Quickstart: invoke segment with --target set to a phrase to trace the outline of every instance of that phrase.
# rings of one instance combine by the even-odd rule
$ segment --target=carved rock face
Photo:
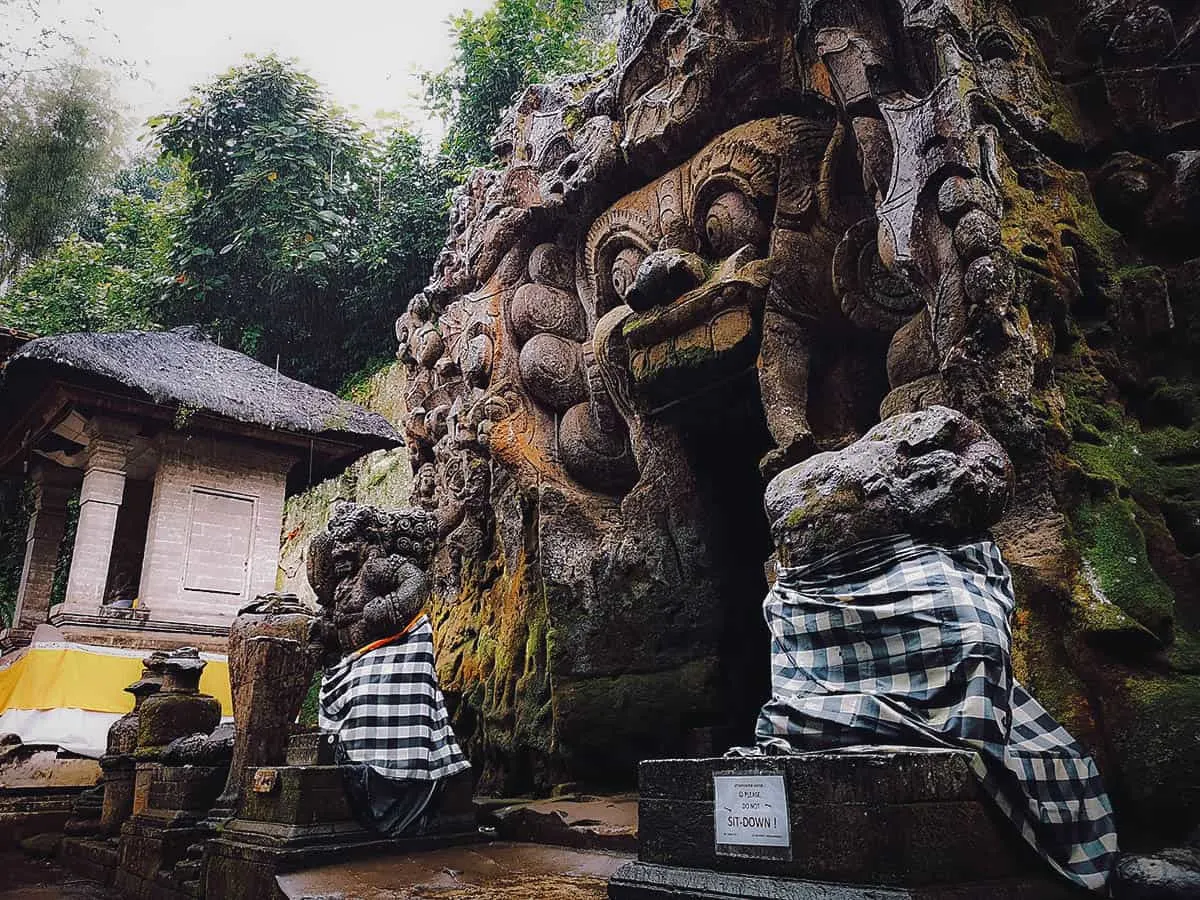
[[[888,419],[843,450],[818,454],[776,476],[767,487],[765,501],[780,564],[795,567],[863,540],[898,534],[911,534],[925,540],[958,542],[977,537],[1000,518],[1011,490],[1013,472],[1005,450],[979,426],[961,414],[939,405],[921,411]]]
[[[1200,809],[1200,790],[1172,774],[1200,769],[1191,734],[1200,724],[1193,654],[1175,636],[1200,621],[1194,575],[1200,478],[1193,472],[1198,410],[1195,231],[1200,222],[1200,150],[1196,146],[1199,10],[1147,0],[976,3],[963,0],[696,0],[685,15],[674,2],[632,2],[611,71],[527,89],[506,117],[495,142],[502,169],[475,174],[455,197],[451,235],[428,287],[398,324],[399,354],[408,366],[409,440],[421,507],[437,517],[438,545],[432,571],[443,688],[462,699],[456,729],[498,791],[593,777],[628,779],[639,754],[711,752],[758,708],[765,687],[744,664],[765,649],[758,611],[772,536],[763,508],[763,478],[783,472],[766,504],[783,550],[797,560],[881,531],[929,531],[955,540],[990,524],[1006,481],[996,444],[1013,460],[1013,498],[994,530],[1020,589],[1013,654],[1058,704],[1053,710],[1111,771],[1152,773],[1125,794],[1155,822],[1157,809]],[[343,572],[361,572],[379,549],[367,537],[341,553]],[[1175,727],[1171,752],[1150,751],[1140,733]],[[917,439],[932,419],[908,419],[940,405],[960,413]],[[844,508],[806,504],[807,489],[854,499]],[[1150,666],[1138,655],[1150,645],[1171,657]],[[347,592],[349,622],[366,601]],[[904,435],[879,422],[902,416]]]
[[[814,201],[813,183],[819,158],[829,137],[828,125],[783,118],[750,123],[721,136],[687,163],[620,201],[591,224],[584,246],[585,304],[603,319],[594,340],[601,356],[615,362],[603,372],[617,395],[631,397],[639,412],[652,412],[752,368],[760,350],[763,316],[774,270],[795,265],[789,234],[816,214],[813,209],[786,209],[777,217],[779,190]],[[817,308],[803,311],[820,316],[822,293],[808,298]]]

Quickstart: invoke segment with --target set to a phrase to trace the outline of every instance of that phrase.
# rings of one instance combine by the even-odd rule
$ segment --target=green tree
[[[233,69],[203,88],[182,109],[153,123],[165,152],[183,163],[188,191],[170,258],[175,276],[156,310],[165,325],[195,323],[207,326],[218,339],[273,365],[277,358],[286,373],[325,387],[335,387],[373,358],[392,352],[391,322],[407,301],[398,286],[429,271],[437,245],[428,234],[444,217],[446,188],[410,138],[396,137],[384,147],[356,123],[331,106],[314,80],[291,64],[268,55]]]
[[[442,151],[459,170],[492,161],[491,140],[503,112],[525,86],[557,76],[599,69],[613,60],[612,44],[600,39],[616,5],[610,0],[498,0],[492,8],[478,15],[468,11],[449,20],[456,48],[451,64],[440,72],[422,75],[427,104],[447,125]]]
[[[0,284],[9,279],[22,267],[52,247],[70,231],[103,181],[112,174],[119,131],[110,79],[103,72],[76,65],[60,65],[42,73],[28,74],[19,82],[11,84],[0,105]]]
[[[442,166],[426,152],[420,139],[405,129],[396,129],[386,135],[376,148],[371,163],[376,179],[375,203],[359,223],[359,236],[351,256],[355,269],[355,283],[348,297],[349,347],[372,347],[366,366],[394,359],[393,320],[405,309],[408,301],[426,285],[435,259],[446,237],[447,199],[454,182]],[[379,335],[386,337],[380,351]]]
[[[55,249],[26,267],[0,302],[0,317],[8,324],[40,334],[146,328],[153,324],[151,311],[170,273],[169,255],[173,242],[173,220],[183,192],[177,170],[146,160],[140,160],[118,173],[113,185],[96,198],[88,226],[92,240],[77,232],[61,242]]]

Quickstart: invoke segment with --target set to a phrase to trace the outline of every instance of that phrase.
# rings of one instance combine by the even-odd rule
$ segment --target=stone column
[[[47,621],[55,570],[66,524],[67,507],[75,481],[71,471],[57,465],[46,463],[35,466],[32,475],[34,505],[28,528],[25,556],[12,624],[5,643],[12,648],[27,645],[35,627]]]
[[[80,498],[80,511],[63,611],[95,615],[103,602],[112,552],[118,514],[123,498],[126,476],[126,461],[136,426],[112,420],[97,418],[89,422],[87,460]]]

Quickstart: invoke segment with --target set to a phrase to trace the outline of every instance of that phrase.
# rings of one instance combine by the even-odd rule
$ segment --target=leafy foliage
[[[21,272],[8,294],[0,300],[0,316],[9,324],[41,335],[78,331],[105,331],[152,327],[150,312],[169,272],[168,257],[173,239],[173,215],[181,200],[182,186],[177,179],[178,171],[143,159],[118,174],[113,187],[100,195],[88,220],[92,241],[77,232]]]
[[[165,151],[186,166],[188,193],[169,260],[176,275],[156,311],[165,324],[199,323],[209,327],[219,339],[272,364],[277,357],[287,373],[321,386],[334,387],[372,357],[392,351],[391,324],[429,267],[440,241],[448,184],[411,135],[398,131],[382,144],[329,104],[315,81],[288,63],[268,55],[223,74],[178,111],[153,123]]]
[[[109,78],[99,71],[75,66],[61,66],[35,76],[29,75],[0,102],[0,282],[10,277],[21,267],[49,249],[69,231],[114,166],[118,130]]]
[[[468,11],[450,20],[455,39],[455,55],[446,70],[422,76],[428,107],[448,123],[442,153],[460,170],[492,160],[491,140],[503,113],[520,90],[530,84],[546,81],[556,76],[600,69],[613,60],[612,45],[599,39],[617,4],[610,0],[497,0],[495,6],[478,16]]]

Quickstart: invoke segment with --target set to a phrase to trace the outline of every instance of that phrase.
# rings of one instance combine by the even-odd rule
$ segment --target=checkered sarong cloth
[[[350,655],[323,673],[319,702],[319,727],[338,736],[342,749],[352,761],[369,766],[383,776],[394,779],[439,780],[470,767],[455,738],[435,673],[432,626],[424,615],[416,626],[399,640],[360,655]]]
[[[1067,878],[1090,889],[1103,891],[1116,857],[1117,841],[1111,806],[1094,763],[1059,724],[1012,678],[1010,618],[1014,605],[1011,575],[996,545],[988,540],[952,547],[929,546],[901,536],[863,542],[804,567],[782,569],[763,606],[772,637],[772,698],[763,708],[757,726],[758,743],[769,751],[783,740],[796,752],[875,744],[951,746],[975,751],[974,771],[983,788],[1043,858]]]

